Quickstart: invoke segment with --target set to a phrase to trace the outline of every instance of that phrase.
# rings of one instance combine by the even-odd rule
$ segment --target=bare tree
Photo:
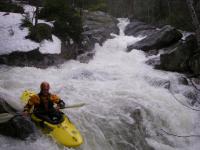
[[[35,22],[34,23],[35,27],[38,23],[38,22],[39,8],[40,4],[41,6],[42,0],[35,0],[32,2],[33,4],[36,8],[35,12],[34,13]]]
[[[186,0],[188,6],[192,19],[192,21],[196,31],[196,35],[198,44],[199,49],[200,47],[200,23],[197,16],[196,12],[193,5],[193,0]]]
[[[38,23],[38,18],[39,10],[39,6],[37,4],[35,14],[35,25],[39,24]]]

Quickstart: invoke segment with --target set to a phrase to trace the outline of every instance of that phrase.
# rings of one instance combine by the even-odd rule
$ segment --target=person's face
[[[49,85],[48,84],[44,84],[42,87],[41,91],[43,95],[47,96],[49,93]]]

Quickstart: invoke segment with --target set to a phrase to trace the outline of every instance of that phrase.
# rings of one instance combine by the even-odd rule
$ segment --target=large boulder
[[[57,65],[62,63],[66,60],[60,55],[56,54],[43,54],[37,49],[27,52],[21,52],[19,51],[13,52],[9,54],[0,55],[0,64],[3,64],[13,66],[22,66],[20,67],[27,66],[32,66],[41,68],[45,68],[52,65]]]
[[[189,64],[188,63],[197,48],[197,43],[196,39],[194,35],[191,35],[186,38],[186,39],[181,41],[172,48],[172,47],[168,48],[168,50],[170,50],[165,53],[160,55],[160,65],[156,66],[156,68],[160,69],[169,70],[167,71],[185,72],[189,72],[190,70]]]
[[[0,98],[0,134],[8,136],[15,137],[13,138],[25,139],[34,133],[34,125],[30,120],[28,117],[25,117],[17,113],[17,110],[6,101],[5,98],[10,99],[10,98],[8,95],[4,96],[1,95]]]
[[[21,116],[22,115],[16,115],[14,116],[7,121],[2,123],[0,123],[0,134],[12,137],[17,138],[24,140],[25,139],[34,133],[35,130],[34,125],[29,118]]]
[[[16,112],[16,109],[11,106],[4,100],[2,99],[4,98],[0,98],[0,114],[5,113],[9,113],[7,112],[14,113]]]
[[[125,35],[134,36],[140,36],[138,35],[144,36],[149,35],[155,32],[156,30],[157,29],[153,26],[147,24],[143,22],[135,20],[134,20],[128,24],[125,29]]]
[[[82,36],[83,34],[83,40],[81,44],[77,45],[76,43],[70,44],[70,42],[64,43],[62,43],[62,56],[66,59],[75,58],[79,60],[79,61],[83,63],[87,63],[94,56],[94,52],[90,51],[94,49],[95,43],[102,45],[107,39],[112,38],[111,33],[118,34],[119,34],[119,30],[117,26],[118,21],[117,20],[117,19],[111,16],[106,13],[99,11],[89,12],[91,11],[83,11],[82,13],[83,19],[83,31]]]
[[[175,43],[181,39],[182,38],[182,34],[177,30],[173,27],[169,25],[167,25],[165,26],[153,34],[152,34],[148,36],[142,40],[134,44],[127,47],[127,51],[131,51],[133,49],[137,49],[145,51],[147,51],[155,49],[160,49],[171,45]]]
[[[112,33],[117,34],[119,33],[119,30],[117,26],[118,21],[113,17],[103,12],[99,11],[94,12],[84,11],[83,14],[83,28],[84,30],[83,35],[84,39],[83,42],[85,46],[84,48],[89,49],[93,49],[95,43],[99,43],[101,45],[106,39],[111,38],[112,38],[110,34]]]

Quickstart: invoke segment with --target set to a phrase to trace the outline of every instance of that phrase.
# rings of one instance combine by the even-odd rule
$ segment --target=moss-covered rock
[[[52,40],[52,29],[48,24],[42,23],[41,23],[37,24],[37,25],[30,28],[29,35],[25,38],[28,38],[34,41],[39,42],[40,42],[45,39],[50,40]]]

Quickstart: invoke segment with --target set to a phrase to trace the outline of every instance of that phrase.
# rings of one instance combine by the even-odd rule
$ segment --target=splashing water
[[[69,61],[59,67],[50,67],[47,69],[40,69],[32,67],[23,67],[25,68],[1,66],[0,71],[0,93],[6,93],[13,97],[12,101],[20,105],[19,98],[24,89],[29,89],[39,91],[39,86],[42,81],[49,81],[51,85],[51,89],[52,93],[57,93],[68,104],[83,102],[89,104],[81,108],[68,109],[64,111],[79,129],[83,135],[84,139],[84,144],[80,146],[79,150],[149,150],[153,148],[157,150],[199,150],[198,138],[179,138],[163,134],[160,129],[164,129],[170,132],[182,135],[193,134],[200,134],[198,131],[199,124],[198,113],[186,108],[176,101],[174,99],[168,90],[164,87],[164,83],[170,82],[170,85],[177,94],[176,95],[181,101],[185,102],[189,101],[183,95],[184,91],[191,90],[191,87],[178,84],[178,78],[183,75],[179,74],[155,70],[144,63],[148,59],[142,51],[134,50],[128,53],[126,51],[127,46],[143,39],[124,35],[123,30],[128,23],[127,19],[119,19],[120,35],[112,35],[116,38],[107,40],[102,46],[95,45],[95,57],[87,64],[82,64],[76,61]],[[35,141],[22,141],[0,136],[0,149],[9,150],[40,150],[47,149],[51,150],[66,149],[56,144],[48,137],[44,135]]]

